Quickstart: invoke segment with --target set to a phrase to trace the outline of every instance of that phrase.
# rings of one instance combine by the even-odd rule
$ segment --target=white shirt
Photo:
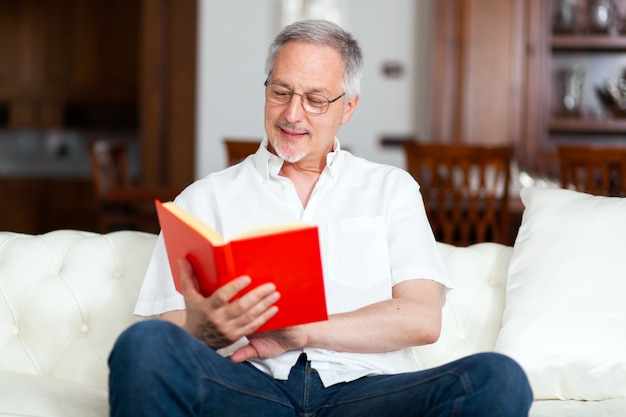
[[[398,168],[369,162],[340,149],[339,141],[335,138],[335,151],[327,155],[327,165],[321,174],[305,208],[301,202],[291,181],[278,175],[284,161],[268,151],[266,138],[258,151],[239,164],[206,176],[187,187],[175,200],[176,204],[212,226],[226,238],[244,229],[281,222],[302,221],[318,226],[323,267],[328,315],[345,312],[391,298],[393,286],[406,280],[428,279],[452,287],[426,216],[418,185],[407,172]],[[359,378],[368,375],[399,373],[415,370],[410,348],[382,353],[352,353],[305,347],[304,351],[326,386]],[[162,237],[159,236],[135,309],[136,315],[149,316],[185,308],[184,300],[174,287]],[[258,368],[278,379],[286,380],[301,351],[291,351],[274,358],[250,361]]]

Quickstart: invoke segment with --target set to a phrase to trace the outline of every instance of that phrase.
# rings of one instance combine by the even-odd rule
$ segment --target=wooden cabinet
[[[2,0],[0,4],[0,101],[8,103],[9,112],[8,123],[15,127],[36,126],[43,123],[57,127],[61,122],[61,108],[67,81],[66,69],[68,32],[65,20],[67,11],[63,1],[19,1]]]
[[[533,2],[529,0],[527,5],[529,17],[533,21],[526,37],[528,48],[527,101],[525,105],[527,119],[526,131],[523,137],[526,153],[526,167],[543,175],[558,177],[558,170],[555,151],[559,143],[596,144],[615,146],[626,146],[626,113],[613,106],[604,98],[605,82],[616,84],[626,70],[626,36],[623,29],[617,33],[595,30],[591,24],[593,12],[593,0],[579,0],[575,3],[577,19],[577,29],[564,29],[559,26],[559,14],[563,3],[559,0]],[[615,0],[616,9],[623,17],[626,10],[626,1]]]
[[[555,148],[560,143],[609,144],[615,146],[626,146],[626,113],[606,104],[599,93],[607,79],[616,84],[626,71],[626,23],[616,35],[591,30],[588,24],[570,33],[552,27],[560,0],[437,0],[436,40],[433,51],[433,140],[443,142],[458,142],[513,143],[516,147],[516,157],[522,169],[542,175],[557,175]],[[575,80],[568,78],[567,71],[580,70],[584,75],[579,103],[576,97],[566,97],[568,88],[573,88]],[[576,0],[577,16],[583,21],[588,20],[593,0]],[[614,0],[618,10],[626,19],[626,0]]]
[[[86,1],[82,0],[54,0],[50,1],[34,0],[0,0],[0,100],[8,109],[7,126],[16,128],[27,127],[66,127],[84,115],[93,117],[102,107],[102,103],[138,103],[139,0]],[[77,112],[72,103],[79,103],[84,110]],[[115,106],[108,106],[106,111],[115,111]],[[68,122],[68,108],[71,114]]]
[[[182,188],[194,180],[197,7],[197,0],[0,0],[0,133],[19,131],[47,132],[51,128],[68,129],[86,140],[99,135],[109,138],[134,134],[139,138],[139,182],[144,185],[158,185]],[[0,229],[34,233],[61,228],[94,229],[97,216],[90,179],[83,174],[66,177],[60,175],[18,172],[3,171],[0,177]]]
[[[436,16],[432,65],[433,86],[431,91],[432,111],[431,140],[444,143],[515,144],[520,140],[520,119],[523,100],[523,50],[522,43],[524,15],[523,2],[515,0],[437,0],[435,4]]]
[[[70,47],[68,65],[68,101],[98,101],[102,102],[121,101],[138,101],[139,30],[140,26],[139,13],[140,3],[136,0],[119,0],[97,1],[72,0],[69,17]]]
[[[65,20],[67,12],[66,2],[58,1],[19,1],[1,0],[0,5],[0,82],[0,98],[18,100],[54,100],[60,98],[65,88],[68,32]]]
[[[98,231],[98,213],[92,185],[90,180],[20,178],[0,178],[0,230],[37,234],[57,229],[70,229]]]

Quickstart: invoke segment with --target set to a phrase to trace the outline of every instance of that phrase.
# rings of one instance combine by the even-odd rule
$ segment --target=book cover
[[[318,232],[317,227],[301,223],[274,225],[242,232],[228,241],[224,241],[217,231],[171,202],[162,203],[157,200],[155,204],[176,289],[181,292],[178,258],[184,257],[192,264],[197,277],[200,291],[205,297],[227,282],[242,275],[250,276],[253,283],[236,296],[241,295],[263,283],[274,282],[281,297],[277,302],[278,313],[256,331],[268,331],[310,322],[327,320],[327,315]]]

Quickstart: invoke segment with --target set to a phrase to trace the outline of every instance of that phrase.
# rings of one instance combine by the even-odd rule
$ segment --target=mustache
[[[275,125],[278,127],[293,131],[300,133],[309,134],[310,132],[308,129],[300,125],[289,123],[288,121],[284,120],[278,120]]]

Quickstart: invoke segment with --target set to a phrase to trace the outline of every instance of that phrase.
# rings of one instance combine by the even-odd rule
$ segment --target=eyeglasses
[[[326,113],[328,110],[330,105],[345,95],[345,92],[336,98],[331,100],[322,95],[314,93],[306,93],[302,94],[296,93],[289,89],[281,85],[270,83],[266,80],[264,84],[266,88],[265,95],[267,101],[273,104],[280,105],[284,105],[290,102],[294,94],[300,96],[303,107],[306,112],[310,114],[317,115]]]

